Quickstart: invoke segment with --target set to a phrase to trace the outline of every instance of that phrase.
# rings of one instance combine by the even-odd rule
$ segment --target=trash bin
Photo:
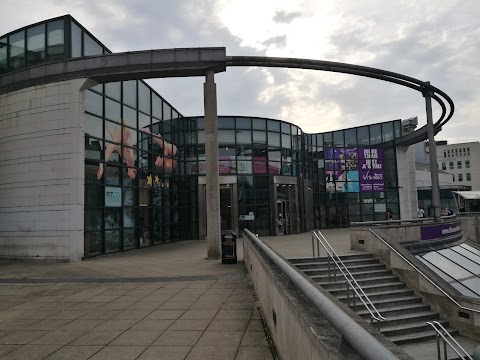
[[[231,230],[225,230],[221,235],[222,262],[222,264],[237,264],[236,238],[236,234]]]

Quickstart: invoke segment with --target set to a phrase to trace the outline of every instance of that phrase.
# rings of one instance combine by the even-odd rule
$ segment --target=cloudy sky
[[[168,48],[219,46],[226,47],[227,56],[249,55],[302,58],[344,62],[384,69],[428,81],[448,94],[454,101],[456,108],[455,115],[436,138],[454,143],[480,140],[480,66],[480,2],[476,0],[335,0],[134,0],[128,1],[100,0],[0,0],[0,35],[47,18],[70,14],[89,30],[113,52]],[[393,84],[349,75],[288,69],[229,67],[225,73],[216,74],[219,115],[248,115],[281,119],[297,124],[306,132],[319,132],[418,116],[420,125],[425,124],[425,103],[420,93]],[[150,84],[185,116],[203,114],[203,78],[148,80]],[[439,117],[439,109],[434,106],[434,118]]]

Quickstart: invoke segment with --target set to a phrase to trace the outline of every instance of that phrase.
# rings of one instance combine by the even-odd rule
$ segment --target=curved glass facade
[[[347,227],[351,221],[384,220],[387,209],[391,209],[396,219],[399,213],[395,139],[401,135],[401,120],[318,134],[306,134],[298,127],[288,122],[272,119],[236,116],[219,116],[218,122],[221,228],[239,231],[246,227],[260,235],[282,235],[328,227]],[[184,239],[204,238],[206,234],[205,185],[205,130],[203,117],[185,118],[141,79],[96,85],[85,92],[85,196],[84,221],[86,257]],[[0,75],[26,67],[57,60],[110,53],[106,47],[69,15],[28,26],[0,37]]]

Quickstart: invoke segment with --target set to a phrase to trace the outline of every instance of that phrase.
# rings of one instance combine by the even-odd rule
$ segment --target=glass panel
[[[138,113],[138,117],[139,124],[138,128],[140,129],[145,128],[150,126],[150,116],[146,115],[142,113]]]
[[[439,250],[438,252],[446,257],[450,260],[458,264],[462,267],[471,272],[474,274],[480,274],[480,265],[455,252],[450,249],[442,249],[444,250]]]
[[[10,61],[9,65],[12,70],[16,70],[25,67],[25,42],[24,38],[25,34],[23,30],[20,32],[16,33],[9,36],[10,52]]]
[[[350,147],[356,146],[357,142],[356,133],[356,129],[349,129],[345,130],[345,146]]]
[[[317,134],[316,136],[317,142],[317,146],[323,146],[324,144],[323,138],[324,140],[323,134]]]
[[[103,54],[103,49],[101,45],[100,45],[85,32],[84,33],[84,56],[100,55]]]
[[[461,281],[459,282],[474,292],[479,296],[480,294],[480,278],[476,277],[474,278]]]
[[[281,131],[286,134],[289,134],[290,136],[291,129],[290,124],[283,122],[281,124]]]
[[[258,144],[266,144],[266,132],[264,131],[253,131],[253,143]]]
[[[478,264],[480,264],[480,252],[469,245],[463,244],[462,245],[454,247],[451,249],[460,253]],[[478,253],[473,252],[468,249],[476,250],[477,252]]]
[[[268,132],[268,145],[274,147],[280,147],[280,135],[281,134],[277,133]]]
[[[139,81],[138,86],[138,104],[139,110],[148,114],[150,114],[150,89],[141,81]]]
[[[59,60],[65,58],[65,46],[64,23],[64,19],[47,23],[47,61]]]
[[[281,135],[282,141],[282,147],[285,148],[291,148],[291,137],[292,136],[283,134]]]
[[[242,160],[237,160],[237,173],[240,174],[244,174],[246,173],[251,174],[252,172],[252,161]]]
[[[85,212],[85,229],[88,230],[102,230],[103,228],[103,220],[102,222],[103,214],[103,209],[101,208],[88,208]],[[86,189],[88,188],[87,186]]]
[[[394,139],[394,130],[393,123],[391,122],[387,123],[383,123],[382,126],[383,140],[384,142],[389,141]]]
[[[239,129],[250,129],[252,128],[251,123],[251,118],[236,118],[236,127]]]
[[[102,103],[103,97],[91,91],[87,90],[86,92],[85,90],[85,111],[101,116],[103,116],[103,105]]]
[[[262,119],[257,119],[253,118],[252,121],[253,129],[258,130],[266,130],[266,120]]]
[[[333,138],[334,146],[343,147],[344,145],[343,131],[337,131],[333,133]]]
[[[105,95],[110,97],[116,100],[121,101],[121,83],[119,82],[114,82],[110,83],[105,83]]]
[[[250,144],[252,143],[251,138],[251,130],[236,130],[236,140],[237,144]]]
[[[468,289],[463,285],[461,283],[453,282],[455,283],[451,283],[451,286],[458,290],[462,295],[467,296],[474,297],[478,297],[478,294],[475,293]]]
[[[226,117],[219,117],[218,120],[218,128],[221,129],[234,129],[235,127],[235,123],[234,118]]]
[[[85,232],[85,241],[87,245],[87,249],[86,251],[88,255],[92,255],[101,253],[102,251],[102,245],[103,243],[102,238],[103,232]]]
[[[235,131],[233,130],[219,130],[218,133],[218,141],[220,144],[229,143],[235,143]]]
[[[82,43],[81,39],[82,33],[82,29],[73,22],[71,22],[71,56],[74,57],[81,57],[82,55],[82,49],[81,51]]]
[[[436,264],[440,269],[448,275],[455,279],[460,279],[471,276],[471,273],[470,273],[453,262],[446,258],[435,252],[431,252],[424,255],[422,257],[432,263]]]
[[[119,249],[120,243],[120,236],[121,238],[120,230],[114,230],[112,231],[105,231],[105,252],[111,252]]]
[[[159,118],[157,119],[162,119],[162,102],[161,98],[157,95],[153,93],[152,94],[152,114],[153,116]]]
[[[123,239],[124,245],[123,243],[123,248],[126,249],[132,248],[136,246],[136,242],[135,229],[124,229],[123,234]]]
[[[267,123],[267,129],[270,131],[275,131],[280,132],[280,122],[276,120],[268,120]]]
[[[123,224],[124,228],[135,227],[137,224],[137,220],[136,222],[137,217],[136,216],[136,212],[134,208],[123,208]]]
[[[368,127],[359,127],[361,128],[357,128],[357,142],[359,146],[364,145],[368,145],[370,144],[369,139],[369,131]]]
[[[45,53],[45,39],[46,41],[45,32],[45,23],[37,26],[27,29],[27,65],[33,65],[44,62],[46,58]]]
[[[370,128],[370,141],[371,145],[380,144],[382,141],[381,124],[377,124],[375,125],[371,125]]]
[[[105,98],[105,116],[106,118],[117,122],[121,122],[121,104],[112,100]]]
[[[479,257],[480,255],[480,250],[478,250],[471,246],[466,244],[461,244],[463,245],[459,245],[463,248],[466,249],[471,252],[478,255]]]
[[[124,103],[133,107],[137,107],[136,88],[136,80],[131,80],[129,81],[124,81],[123,84],[123,103]]]
[[[163,105],[163,120],[170,120],[172,118],[171,113],[171,108],[168,104],[164,102]]]
[[[85,133],[87,137],[92,136],[100,138],[103,138],[103,123],[102,119],[88,114],[86,114]]]
[[[124,124],[125,124],[130,127],[135,128],[137,127],[137,120],[136,118],[137,112],[133,109],[129,107],[125,106],[123,106],[123,116]]]
[[[0,41],[0,74],[6,73],[8,71],[7,64],[7,39],[5,38],[1,38]]]

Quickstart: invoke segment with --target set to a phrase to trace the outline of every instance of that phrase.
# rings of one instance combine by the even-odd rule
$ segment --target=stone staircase
[[[430,306],[422,302],[422,298],[414,294],[414,291],[406,287],[406,285],[377,259],[371,254],[339,256],[347,268],[378,310],[381,315],[388,320],[380,324],[380,332],[397,345],[411,344],[436,339],[436,333],[426,322],[436,320],[442,324],[452,336],[457,335],[458,331],[450,327],[447,321],[440,318],[439,314],[431,310]],[[289,259],[290,262],[321,286],[347,305],[347,297],[346,280],[338,269],[335,281],[332,270],[336,268],[332,261],[330,265],[331,277],[329,282],[327,257],[323,258],[305,258]],[[370,313],[357,297],[355,310],[352,298],[352,290],[350,290],[350,307],[363,318],[370,321]]]

